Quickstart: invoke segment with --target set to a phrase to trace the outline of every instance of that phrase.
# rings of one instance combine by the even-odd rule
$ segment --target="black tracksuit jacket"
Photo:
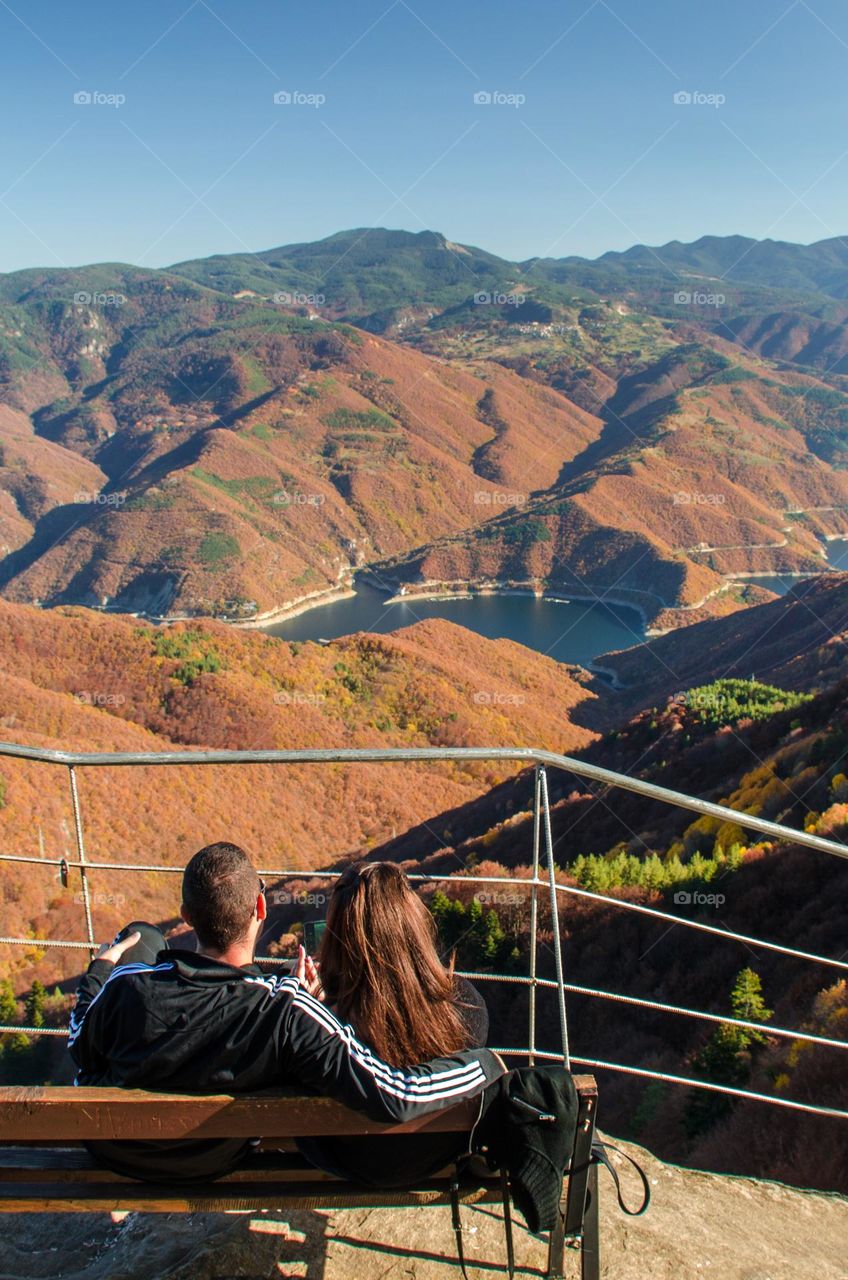
[[[169,949],[159,953],[156,964],[118,964],[94,959],[80,985],[70,1024],[69,1050],[78,1069],[75,1084],[200,1093],[244,1092],[292,1084],[330,1096],[378,1121],[403,1122],[480,1093],[506,1071],[501,1061],[487,1049],[472,1050],[400,1070],[381,1060],[292,976],[269,976],[254,965],[237,968],[187,950]],[[152,1180],[191,1181],[217,1177],[235,1167],[250,1145],[241,1140],[181,1140],[170,1142],[99,1142],[88,1144],[99,1162],[128,1175]]]

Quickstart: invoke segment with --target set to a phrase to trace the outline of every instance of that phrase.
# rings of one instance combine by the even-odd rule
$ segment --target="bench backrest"
[[[0,1087],[0,1142],[15,1143],[96,1140],[157,1140],[187,1138],[277,1138],[469,1131],[477,1117],[479,1104],[474,1098],[404,1124],[380,1124],[326,1097],[305,1096],[289,1089],[237,1095],[189,1095],[114,1088],[49,1087]],[[574,1076],[584,1108],[588,1102],[593,1116],[596,1087],[592,1076]]]

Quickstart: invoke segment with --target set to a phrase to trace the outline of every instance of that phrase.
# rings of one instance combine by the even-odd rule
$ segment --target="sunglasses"
[[[260,876],[259,881],[259,893],[264,896],[266,892],[266,883]]]

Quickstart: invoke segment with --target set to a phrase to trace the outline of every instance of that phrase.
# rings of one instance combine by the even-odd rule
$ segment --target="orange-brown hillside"
[[[299,331],[277,334],[245,328],[227,353],[212,357],[203,341],[187,339],[173,350],[143,349],[127,356],[120,373],[74,409],[44,407],[38,419],[56,454],[97,458],[110,477],[109,500],[62,513],[66,525],[57,539],[46,521],[7,572],[6,596],[15,600],[98,604],[115,600],[126,609],[250,616],[336,586],[356,566],[475,525],[524,500],[530,489],[554,484],[561,469],[598,435],[601,422],[550,388],[532,383],[495,364],[461,369],[369,335],[303,322]],[[84,326],[78,342],[91,340]]]
[[[33,746],[90,751],[169,751],[179,747],[251,749],[409,745],[538,745],[559,750],[575,750],[596,737],[592,725],[602,718],[587,675],[508,641],[491,641],[444,621],[428,621],[387,636],[360,634],[325,645],[289,643],[210,622],[161,630],[79,609],[46,611],[0,602],[1,739]],[[516,770],[512,766],[483,763],[468,765],[154,768],[82,770],[80,782],[89,859],[180,865],[208,840],[228,837],[246,844],[265,868],[310,868],[327,865],[344,852],[372,846],[437,812],[472,798]],[[24,855],[75,856],[67,773],[65,768],[5,759],[0,761],[0,850]],[[67,889],[60,887],[55,868],[42,872],[28,864],[0,863],[3,935],[81,938],[82,917],[75,872]],[[92,873],[97,935],[108,935],[127,914],[169,918],[177,907],[174,876]],[[2,965],[38,964],[45,977],[73,971],[73,957],[57,965],[56,956],[5,949]]]
[[[785,596],[727,618],[705,621],[701,625],[656,638],[623,651],[605,654],[597,659],[601,666],[614,672],[632,709],[663,700],[675,692],[724,677],[751,677],[787,689],[818,690],[845,678],[848,635],[848,574],[835,572],[795,584]]]
[[[531,580],[547,587],[623,599],[633,592],[649,618],[666,628],[733,611],[752,601],[728,578],[753,574],[821,572],[825,565],[822,538],[848,532],[848,477],[833,453],[836,427],[822,420],[823,409],[836,394],[808,375],[768,369],[752,360],[732,367],[722,352],[690,345],[663,357],[654,368],[622,381],[603,413],[608,418],[602,435],[564,473],[558,485],[489,524],[440,539],[405,556],[390,558],[381,568],[388,577],[406,585],[479,579]]]
[[[504,580],[635,599],[658,628],[677,626],[752,603],[728,575],[816,571],[823,565],[822,537],[848,532],[844,436],[848,397],[828,376],[773,362],[686,318],[670,320],[631,305],[532,300],[527,309],[462,306],[433,320],[387,326],[395,341],[274,303],[251,289],[220,292],[171,275],[120,267],[85,269],[121,292],[120,308],[76,304],[79,272],[34,272],[4,279],[10,322],[5,341],[3,397],[9,407],[0,420],[0,534],[9,550],[0,573],[0,590],[19,602],[109,604],[122,611],[252,618],[344,585],[359,566],[380,564],[397,582]]]

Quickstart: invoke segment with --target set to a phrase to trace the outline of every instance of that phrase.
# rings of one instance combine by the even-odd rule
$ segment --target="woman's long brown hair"
[[[320,943],[320,973],[327,999],[342,1019],[352,1024],[358,1036],[369,1044],[383,1060],[394,1066],[412,1065],[452,1053],[468,1046],[468,1037],[456,1007],[453,968],[442,965],[436,949],[436,927],[430,912],[412,889],[403,871],[392,863],[353,864],[337,881],[328,909],[327,926]]]

